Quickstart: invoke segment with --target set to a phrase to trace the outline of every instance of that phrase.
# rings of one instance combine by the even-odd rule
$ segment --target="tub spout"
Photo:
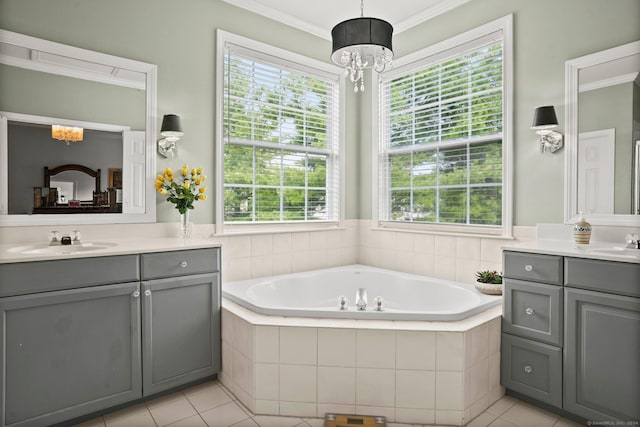
[[[355,302],[356,300],[356,306],[358,311],[364,311],[366,310],[367,302],[367,293],[365,288],[358,288],[356,295]]]

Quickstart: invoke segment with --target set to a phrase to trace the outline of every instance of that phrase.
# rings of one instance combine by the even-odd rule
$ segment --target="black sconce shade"
[[[553,106],[543,106],[535,109],[534,117],[531,129],[550,129],[558,126],[558,120]]]
[[[172,136],[176,136],[181,137],[183,134],[180,121],[180,117],[174,114],[168,114],[163,116],[163,119],[160,134],[166,137]]]
[[[391,24],[381,19],[365,17],[360,17],[344,21],[336,25],[331,31],[333,44],[332,59],[335,63],[340,64],[340,57],[335,53],[346,47],[360,45],[370,45],[383,47],[392,52],[392,42],[393,28]]]

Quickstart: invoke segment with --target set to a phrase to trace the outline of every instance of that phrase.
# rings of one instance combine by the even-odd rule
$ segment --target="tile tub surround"
[[[505,393],[500,384],[500,306],[459,322],[414,322],[284,318],[256,314],[224,299],[222,316],[223,370],[219,378],[252,413],[264,415],[323,417],[326,412],[384,415],[390,422],[428,424],[463,425],[481,413]]]

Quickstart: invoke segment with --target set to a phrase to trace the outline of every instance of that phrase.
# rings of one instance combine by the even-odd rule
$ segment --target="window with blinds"
[[[380,86],[381,118],[381,130],[380,219],[386,221],[467,225],[500,227],[503,223],[503,118],[505,113],[503,103],[503,46],[501,38],[492,37],[480,44],[476,41],[453,53],[449,51],[395,71],[391,77],[383,76]]]
[[[273,56],[227,43],[224,58],[224,101],[223,105],[224,171],[224,223],[249,223],[323,221],[337,221],[339,214],[339,181],[338,150],[339,144],[338,77]]]

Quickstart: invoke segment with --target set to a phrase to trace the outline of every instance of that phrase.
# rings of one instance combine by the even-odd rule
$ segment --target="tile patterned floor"
[[[214,380],[139,404],[78,424],[73,427],[161,427],[165,426],[182,427],[323,427],[323,420],[291,417],[255,416],[238,401],[235,396],[220,383]],[[520,401],[509,396],[505,396],[469,423],[468,427],[577,427],[579,424]],[[408,427],[405,424],[388,423],[388,427]]]

